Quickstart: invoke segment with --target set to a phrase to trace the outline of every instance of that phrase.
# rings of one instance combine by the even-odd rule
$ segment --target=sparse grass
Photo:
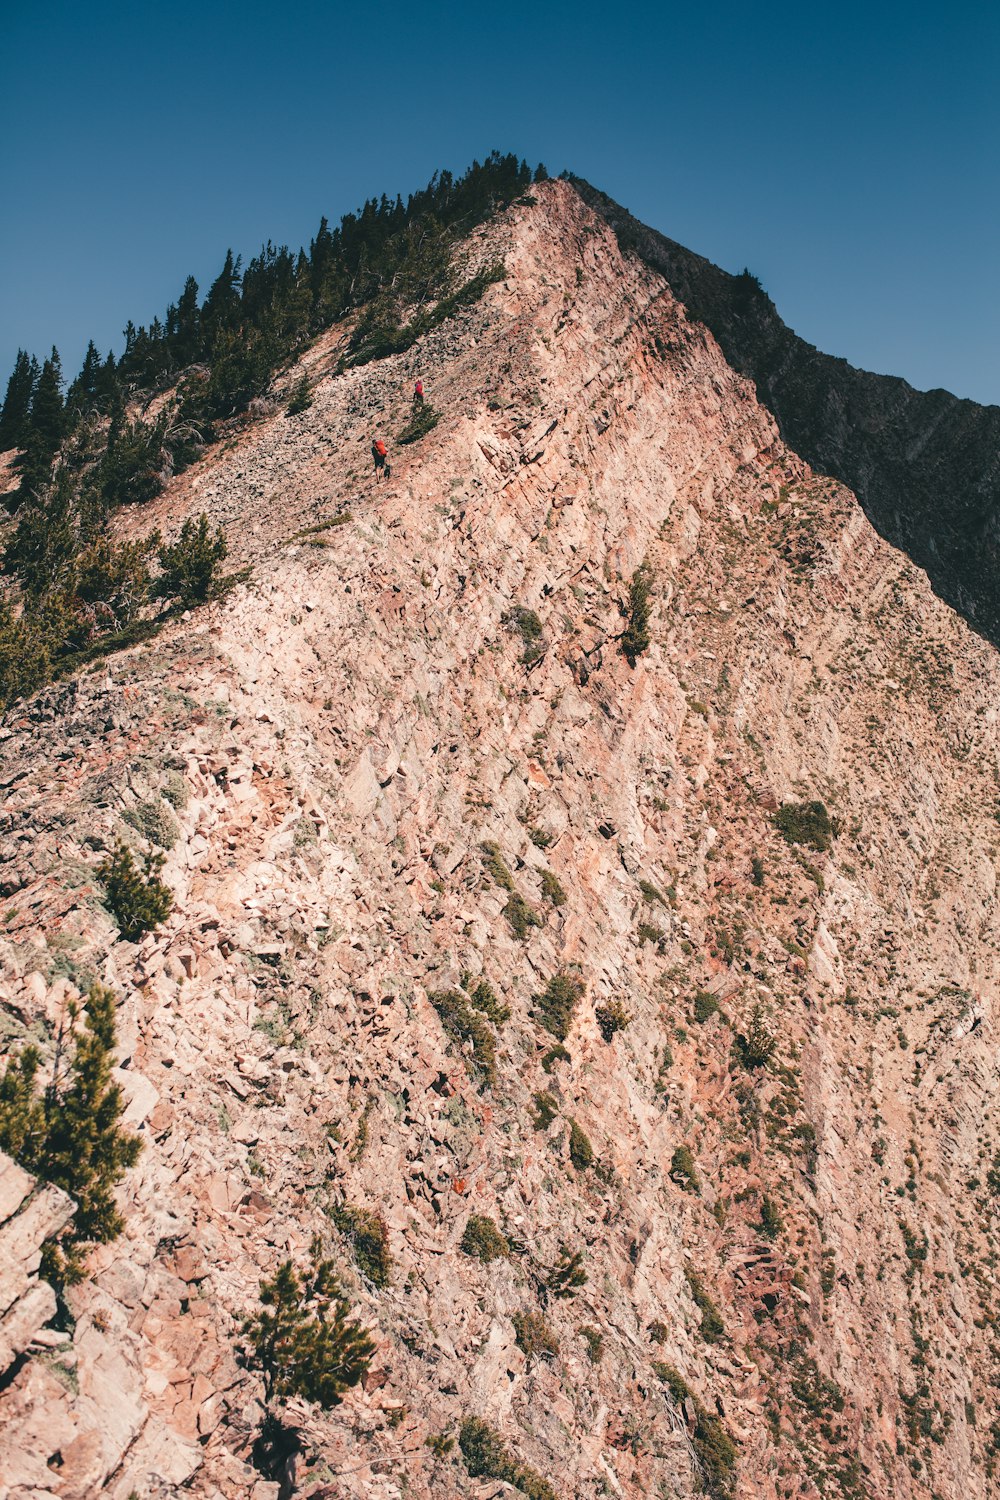
[[[542,872],[541,885],[543,897],[556,907],[562,906],[568,899],[564,888],[554,873],[547,869]]]

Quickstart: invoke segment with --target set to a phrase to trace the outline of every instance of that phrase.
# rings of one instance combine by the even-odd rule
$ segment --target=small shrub
[[[143,801],[123,813],[123,819],[149,842],[156,844],[164,850],[172,850],[180,836],[180,826],[170,810],[160,801]]]
[[[431,1450],[435,1458],[442,1460],[454,1449],[456,1438],[442,1431],[441,1433],[429,1435],[425,1440],[425,1446]]]
[[[550,870],[543,870],[541,878],[541,885],[543,897],[556,907],[563,905],[567,899],[566,893],[560,881]]]
[[[543,926],[541,919],[535,911],[517,891],[513,891],[510,895],[503,912],[515,936],[521,941],[525,941],[531,929]]]
[[[9,1061],[0,1082],[0,1147],[27,1171],[64,1190],[77,1204],[69,1226],[42,1247],[41,1275],[59,1286],[76,1283],[83,1278],[85,1252],[90,1245],[114,1241],[125,1226],[115,1203],[114,1189],[138,1158],[143,1143],[119,1126],[124,1109],[121,1088],[111,1081],[116,1043],[115,994],[97,983],[88,994],[81,1031],[76,1006],[69,1006],[67,1022],[60,1028],[52,1079],[43,1092],[35,1088],[42,1055],[31,1045]],[[66,1058],[70,1043],[74,1044],[72,1060],[67,1065]]]
[[[783,804],[773,816],[775,826],[789,844],[800,844],[821,852],[830,850],[839,826],[831,818],[824,804],[818,800],[799,804],[791,803]]]
[[[639,880],[639,889],[645,902],[650,905],[658,904],[662,906],[666,907],[667,903],[665,896],[661,893],[657,887],[645,880]]]
[[[551,1074],[559,1061],[571,1061],[571,1054],[564,1046],[558,1044],[545,1052],[541,1059],[541,1065],[546,1074]]]
[[[542,1025],[560,1041],[565,1041],[571,1027],[574,1013],[587,988],[582,979],[563,970],[550,978],[544,991],[532,996],[534,1011]]]
[[[481,844],[481,849],[485,857],[485,868],[496,885],[509,892],[514,892],[515,888],[513,877],[502,856],[499,846],[494,841],[486,841]]]
[[[515,1332],[516,1341],[529,1360],[536,1357],[552,1357],[558,1353],[559,1340],[541,1313],[537,1311],[514,1312],[512,1320]]]
[[[168,771],[162,793],[163,797],[175,811],[183,811],[187,806],[189,799],[189,793],[187,783],[183,776],[177,771]]]
[[[584,1341],[587,1347],[588,1356],[592,1364],[599,1364],[603,1356],[604,1337],[600,1331],[592,1326],[585,1325],[578,1330],[579,1335]]]
[[[765,883],[765,868],[763,860],[757,856],[753,856],[751,860],[751,876],[752,882],[755,887],[763,887]]]
[[[524,648],[521,660],[523,665],[530,666],[539,660],[544,653],[542,621],[534,611],[518,604],[503,619],[503,623],[516,631],[520,634]]]
[[[25,614],[15,617],[8,604],[0,599],[0,711],[22,697],[28,697],[49,678],[51,662],[50,654],[54,644],[50,635],[34,617]]]
[[[493,1087],[496,1081],[496,1041],[493,1033],[480,1013],[473,1009],[467,996],[457,989],[431,993],[427,996],[438,1015],[447,1036],[461,1048],[469,1073],[485,1087]],[[465,1043],[471,1043],[471,1055],[465,1051]]]
[[[530,1500],[558,1500],[555,1489],[535,1471],[512,1456],[504,1446],[500,1435],[480,1418],[470,1417],[464,1421],[459,1433],[459,1446],[470,1476],[500,1480],[520,1490]]]
[[[534,1095],[534,1103],[535,1111],[532,1122],[535,1130],[547,1130],[558,1114],[558,1106],[555,1098],[550,1092],[539,1092]]]
[[[157,878],[164,861],[163,854],[146,854],[144,874],[139,872],[129,847],[119,840],[112,854],[105,858],[98,867],[97,876],[105,885],[107,904],[118,925],[121,937],[126,941],[135,942],[166,920],[173,908],[173,894],[168,886]]]
[[[648,942],[660,947],[665,941],[667,933],[657,925],[643,921],[637,925],[637,936],[641,944]]]
[[[462,987],[466,992],[472,1005],[483,1013],[498,1028],[505,1024],[511,1017],[510,1007],[501,1001],[493,988],[485,978],[475,978],[467,973],[462,975],[461,982]]]
[[[703,1479],[707,1493],[716,1500],[728,1500],[732,1493],[734,1473],[738,1458],[738,1450],[718,1417],[709,1414],[699,1402],[696,1406],[696,1419],[692,1440],[701,1467]]]
[[[184,605],[202,602],[209,597],[219,565],[227,555],[228,548],[221,526],[212,536],[207,515],[203,512],[196,523],[191,517],[184,521],[177,543],[161,547],[158,554],[163,573],[156,583],[156,592],[161,597],[176,597]]]
[[[549,847],[553,841],[553,837],[550,833],[538,828],[531,828],[529,835],[531,842],[538,848],[545,849]]]
[[[693,1299],[701,1314],[700,1331],[706,1343],[714,1344],[720,1341],[725,1333],[724,1323],[718,1309],[704,1288],[698,1277],[688,1269],[685,1273]]]
[[[550,1294],[559,1299],[571,1299],[589,1278],[582,1264],[582,1252],[570,1252],[567,1246],[561,1244],[558,1262],[551,1268],[546,1279],[546,1287]]]
[[[713,994],[702,990],[696,990],[693,1000],[693,1020],[701,1025],[719,1011],[719,1002]]]
[[[669,1330],[666,1324],[660,1319],[655,1319],[649,1324],[648,1331],[650,1338],[654,1343],[659,1344],[666,1342],[669,1336]]]
[[[466,1254],[487,1263],[499,1258],[507,1258],[510,1254],[511,1247],[507,1238],[500,1230],[493,1219],[485,1215],[472,1214],[466,1224],[460,1244],[460,1249]]]
[[[735,1036],[732,1047],[733,1054],[742,1066],[749,1071],[767,1066],[774,1054],[777,1046],[777,1040],[768,1026],[762,1007],[758,1004],[754,1008],[745,1034],[739,1033]]]
[[[590,1140],[576,1121],[572,1119],[569,1142],[569,1153],[572,1164],[578,1171],[585,1171],[593,1165],[595,1156]]]
[[[986,1181],[987,1187],[993,1196],[1000,1196],[1000,1153],[996,1153],[987,1172]],[[880,1137],[883,1156],[887,1143]],[[877,1158],[881,1162],[881,1158]]]
[[[415,443],[432,431],[440,421],[440,414],[426,398],[422,403],[415,404],[409,421],[397,435],[397,441],[401,446]]]
[[[304,371],[291,390],[285,410],[287,416],[292,417],[302,413],[309,409],[313,403],[313,397],[310,383],[307,375]]]
[[[617,1000],[612,1000],[596,1008],[595,1016],[602,1038],[606,1043],[610,1043],[615,1034],[627,1028],[633,1018],[625,1009],[621,1002]]]
[[[762,1235],[772,1241],[776,1240],[784,1227],[784,1222],[776,1204],[768,1195],[764,1195],[761,1204],[761,1215],[758,1227]]]
[[[389,1244],[388,1226],[380,1213],[346,1204],[332,1210],[331,1217],[335,1225],[349,1240],[354,1260],[361,1274],[378,1288],[384,1288],[390,1284],[393,1260]]]
[[[716,1500],[728,1500],[732,1493],[733,1475],[738,1457],[738,1451],[718,1417],[709,1414],[677,1370],[665,1362],[655,1362],[653,1369],[666,1387],[675,1406],[687,1401],[693,1406],[695,1417],[692,1441],[701,1470],[704,1488]]]
[[[316,1238],[312,1244],[310,1265],[300,1274],[289,1259],[283,1262],[272,1279],[260,1282],[261,1310],[245,1319],[242,1326],[244,1364],[263,1376],[266,1406],[298,1396],[328,1409],[340,1403],[345,1391],[358,1384],[366,1372],[376,1345],[359,1324],[349,1318],[349,1305],[341,1292],[332,1261],[321,1258],[321,1242]]]
[[[629,584],[627,613],[628,624],[621,638],[622,650],[630,666],[634,669],[638,656],[648,649],[650,642],[649,628],[650,612],[650,598],[652,574],[648,564],[644,563],[637,571]]]
[[[682,1179],[682,1185],[685,1191],[700,1192],[700,1182],[695,1165],[693,1154],[687,1145],[682,1144],[676,1147],[673,1153],[671,1161],[671,1174]]]
[[[678,1405],[692,1396],[690,1388],[684,1379],[676,1369],[667,1363],[656,1360],[652,1366],[658,1377],[667,1387],[674,1402]]]

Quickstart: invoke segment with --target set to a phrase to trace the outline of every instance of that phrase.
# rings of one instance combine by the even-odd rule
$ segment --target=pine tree
[[[67,391],[66,410],[71,413],[86,411],[96,405],[98,393],[98,384],[101,372],[101,357],[92,339],[88,344],[82,367]]]
[[[200,331],[199,288],[194,276],[189,276],[185,282],[184,288],[177,306],[176,325],[176,347],[175,351],[178,364],[182,367],[195,359],[198,355]]]
[[[124,1227],[112,1191],[141,1153],[141,1141],[120,1128],[123,1105],[121,1088],[111,1081],[116,1041],[114,992],[96,983],[89,993],[81,1032],[77,1007],[70,1005],[58,1037],[52,1080],[42,1092],[35,1087],[42,1056],[31,1045],[9,1062],[0,1084],[0,1146],[27,1170],[66,1191],[78,1205],[71,1223],[57,1238],[43,1246],[42,1274],[59,1286],[82,1280],[86,1247],[115,1239]],[[65,1061],[70,1042],[75,1045],[71,1061]]]
[[[76,551],[78,542],[78,516],[72,482],[68,471],[63,467],[52,483],[29,493],[17,511],[17,526],[3,554],[3,569],[16,576],[29,599],[39,599],[59,585]]]
[[[220,526],[212,536],[207,515],[203,512],[196,523],[190,516],[184,523],[176,543],[162,547],[158,553],[163,573],[157,584],[157,591],[160,597],[177,597],[184,604],[202,602],[208,597],[220,562],[226,557],[228,549],[224,533]]]
[[[22,447],[26,437],[28,418],[38,372],[37,362],[30,359],[26,351],[18,349],[14,367],[8,381],[4,402],[0,412],[0,451]]]
[[[220,329],[234,327],[239,320],[240,308],[240,257],[235,258],[230,248],[226,254],[223,269],[210,288],[205,300],[201,315],[202,327],[213,333]]]
[[[96,874],[105,886],[108,905],[118,925],[121,937],[127,942],[136,942],[165,921],[173,909],[173,892],[158,876],[164,862],[163,854],[146,854],[144,872],[139,871],[129,846],[119,841],[112,852],[99,864]]]
[[[289,1259],[280,1265],[273,1279],[260,1282],[261,1309],[243,1322],[244,1362],[263,1376],[265,1405],[269,1408],[298,1395],[327,1409],[339,1404],[345,1391],[356,1385],[366,1373],[375,1345],[359,1323],[349,1318],[350,1307],[339,1286],[332,1261],[322,1258],[322,1246],[317,1236],[311,1244],[311,1262],[301,1276]]]
[[[61,365],[57,349],[53,347],[50,357],[43,364],[34,390],[27,424],[21,468],[23,493],[37,492],[50,478],[53,459],[58,450],[65,431],[66,419],[62,390],[62,378]]]
[[[113,352],[109,352],[96,377],[95,388],[96,401],[99,408],[105,414],[115,414],[123,404],[123,393]]]
[[[4,709],[19,698],[28,696],[45,681],[50,669],[49,643],[44,632],[39,630],[33,618],[25,612],[15,616],[7,602],[0,599],[0,709]]]

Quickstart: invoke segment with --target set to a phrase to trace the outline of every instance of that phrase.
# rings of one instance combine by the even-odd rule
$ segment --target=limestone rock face
[[[511,1494],[430,1440],[479,1415],[560,1496],[814,1496],[986,1499],[994,1483],[997,1025],[998,659],[934,594],[915,565],[877,536],[852,494],[796,457],[711,337],[564,182],[552,182],[475,234],[462,251],[472,267],[503,259],[507,277],[405,354],[338,375],[339,332],[309,351],[314,406],[249,424],[121,526],[170,533],[202,510],[226,526],[233,558],[253,573],[221,601],[7,714],[0,735],[4,795],[0,914],[4,1046],[48,1035],[65,1003],[97,977],[120,993],[120,1079],[145,1150],[123,1187],[124,1237],[93,1254],[91,1279],[71,1292],[73,1379],[33,1356],[0,1393],[7,1494],[276,1496],[250,1463],[261,1390],[234,1355],[236,1330],[263,1277],[321,1233],[378,1348],[367,1377],[334,1411],[295,1410],[306,1443],[295,1481],[303,1494],[383,1500]],[[116,836],[145,849],[140,828],[165,841],[174,915],[137,945],[119,940],[94,870]],[[382,1215],[393,1260],[388,1286],[366,1280],[335,1212],[347,1205]],[[417,374],[442,418],[428,437],[393,454],[392,479],[375,486],[367,446],[402,429]],[[511,1014],[462,1037],[440,997],[483,978]],[[586,986],[561,1040],[547,1026],[546,985],[563,974]],[[485,1262],[459,1248],[472,1214],[494,1220],[511,1252]],[[630,667],[620,645],[646,564],[649,644]],[[561,1297],[551,1279],[565,1247],[587,1280]],[[526,1337],[525,1313],[544,1317],[548,1339]],[[825,806],[818,828],[788,804]]]

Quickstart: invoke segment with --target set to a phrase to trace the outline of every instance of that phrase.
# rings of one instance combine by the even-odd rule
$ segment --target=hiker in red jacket
[[[413,395],[413,406],[422,405],[424,400],[424,392],[422,380],[418,379],[415,384]]]
[[[391,475],[391,469],[388,463],[386,443],[380,438],[373,438],[371,446],[372,455],[375,471],[376,483],[383,475],[388,479]]]

